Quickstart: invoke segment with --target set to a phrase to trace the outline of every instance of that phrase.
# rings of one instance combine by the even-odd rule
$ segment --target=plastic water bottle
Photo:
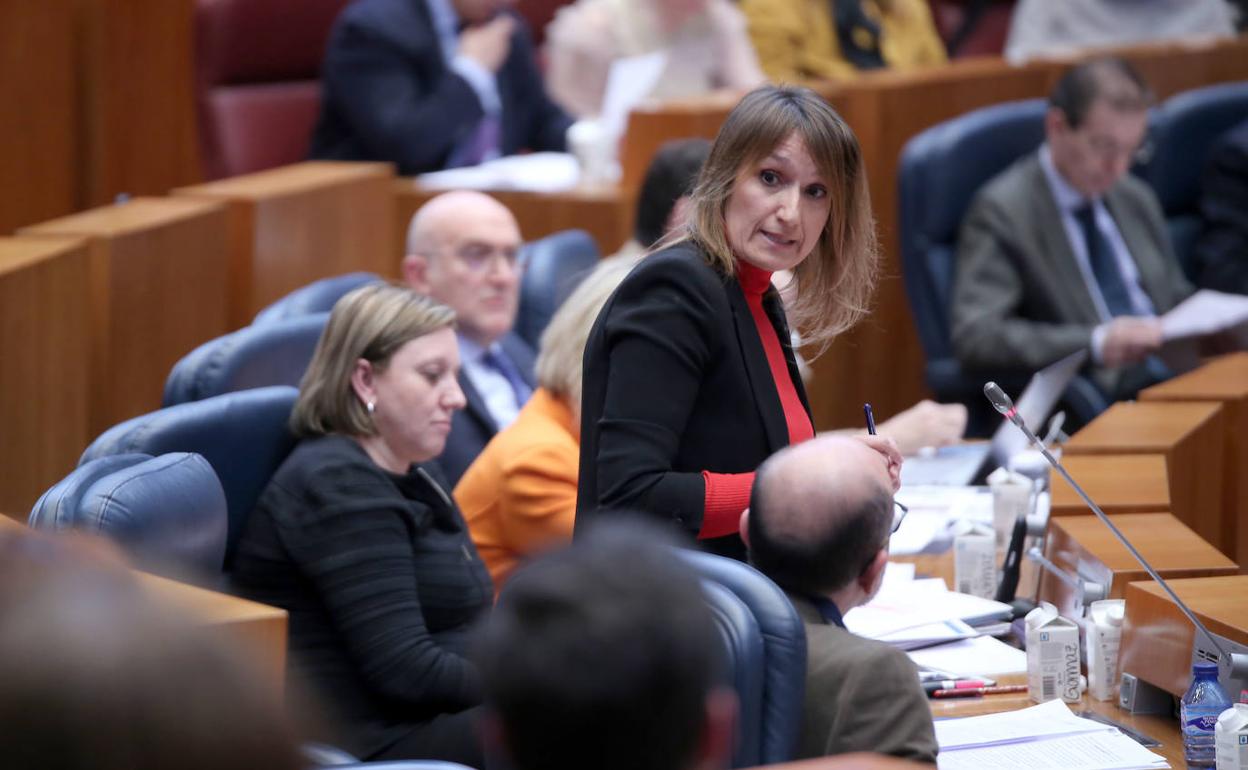
[[[1184,755],[1188,768],[1213,768],[1215,764],[1215,729],[1219,714],[1231,707],[1231,700],[1218,682],[1218,667],[1216,663],[1198,662],[1193,665],[1193,678],[1190,686],[1182,699],[1180,708]]]

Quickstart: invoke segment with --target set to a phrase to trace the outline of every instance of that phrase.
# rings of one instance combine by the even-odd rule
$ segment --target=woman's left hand
[[[899,489],[901,481],[900,475],[903,458],[895,441],[891,438],[880,435],[856,435],[855,438],[881,454],[885,459],[888,465],[888,470],[894,493]]]

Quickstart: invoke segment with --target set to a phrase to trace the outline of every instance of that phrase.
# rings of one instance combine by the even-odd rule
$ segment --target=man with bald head
[[[534,388],[534,350],[511,330],[516,316],[523,267],[518,257],[521,241],[519,227],[509,210],[490,196],[474,191],[453,191],[434,197],[418,210],[410,222],[407,239],[407,253],[401,266],[405,282],[414,290],[427,295],[451,307],[457,315],[457,332],[462,368],[459,380],[467,401],[466,408],[455,413],[445,449],[438,461],[453,486],[493,435],[512,422]]]
[[[860,440],[836,436],[822,436],[777,452],[758,469],[748,511],[742,516],[741,533],[749,548],[751,563],[785,590],[805,625],[808,645],[806,690],[799,759],[860,751],[871,751],[934,764],[937,750],[930,710],[915,667],[905,653],[885,643],[854,636],[844,626],[842,614],[868,601],[879,589],[888,558],[888,541],[897,521],[893,497],[896,481],[887,456]]]

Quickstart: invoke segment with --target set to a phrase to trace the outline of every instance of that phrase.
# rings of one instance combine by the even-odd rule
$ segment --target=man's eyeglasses
[[[1126,157],[1133,165],[1141,165],[1146,163],[1150,160],[1153,153],[1153,146],[1150,138],[1146,136],[1140,144],[1134,148],[1118,144],[1115,140],[1108,137],[1097,135],[1085,135],[1085,141],[1090,150],[1100,158],[1114,160],[1120,157]]]
[[[522,250],[507,247],[500,248],[481,243],[468,243],[453,253],[469,270],[475,273],[481,273],[493,268],[499,261],[503,265],[518,272],[523,270],[525,261]]]
[[[908,512],[908,507],[899,502],[894,501],[894,510],[890,533],[896,533],[900,527]]]

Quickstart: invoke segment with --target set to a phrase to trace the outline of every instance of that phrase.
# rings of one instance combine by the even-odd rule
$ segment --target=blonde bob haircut
[[[376,435],[376,428],[370,415],[352,387],[351,378],[359,359],[369,361],[377,371],[384,370],[393,354],[408,342],[431,332],[454,326],[455,314],[451,309],[407,288],[385,283],[374,283],[351,291],[336,302],[300,386],[300,392],[290,418],[291,431],[300,438],[336,433],[357,437]]]
[[[582,390],[584,349],[591,330],[601,309],[615,289],[638,261],[638,257],[610,257],[597,264],[558,308],[540,338],[539,352],[535,366],[535,374],[539,385],[567,403],[575,415],[580,415]]]
[[[683,238],[691,238],[704,248],[709,262],[728,276],[734,274],[736,259],[727,241],[724,211],[739,176],[757,172],[756,166],[795,132],[802,140],[828,188],[829,215],[814,250],[794,269],[795,301],[785,312],[806,343],[821,354],[836,335],[850,328],[868,312],[875,285],[879,256],[866,176],[859,144],[852,130],[824,99],[807,88],[787,86],[763,86],[748,93],[731,112],[719,131],[691,197],[692,217]]]

